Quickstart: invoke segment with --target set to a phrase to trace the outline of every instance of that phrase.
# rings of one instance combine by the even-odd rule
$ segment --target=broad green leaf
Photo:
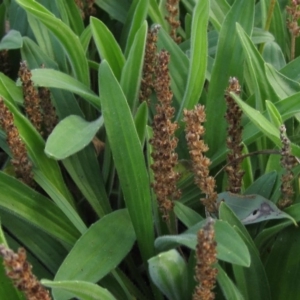
[[[300,87],[299,83],[288,78],[283,75],[274,69],[271,65],[267,64],[265,65],[266,75],[268,80],[274,90],[280,98],[281,99],[283,99],[292,95],[296,93],[300,92]]]
[[[116,298],[106,289],[99,286],[99,285],[84,281],[73,280],[65,281],[57,281],[41,280],[41,282],[44,286],[52,288],[52,290],[62,290],[67,292],[71,295],[69,296],[78,298],[82,300],[116,300]]]
[[[153,255],[154,251],[153,247],[154,235],[152,219],[150,192],[149,180],[145,163],[143,152],[131,113],[125,97],[120,86],[109,65],[105,60],[100,64],[99,74],[100,98],[102,107],[102,111],[106,131],[121,185],[124,198],[127,207],[135,230],[142,256],[145,261]]]
[[[73,30],[75,34],[79,36],[83,31],[84,30],[84,26],[82,18],[79,10],[77,6],[75,1],[56,0],[56,3],[63,21]]]
[[[20,33],[21,32],[19,32],[15,30],[11,30],[1,39],[0,46],[0,50],[4,50],[19,49],[22,47],[23,43],[22,37]]]
[[[120,47],[115,39],[113,35],[103,22],[98,19],[91,17],[90,21],[92,34],[99,54],[102,60],[106,60],[109,64],[113,72],[115,77],[119,80],[121,76],[122,69],[125,63],[125,59]]]
[[[271,196],[274,189],[274,186],[276,182],[277,178],[277,172],[273,171],[272,172],[264,174],[255,181],[244,193],[246,195],[257,194],[262,196],[265,198],[269,199]]]
[[[258,234],[258,235],[255,239],[255,243],[259,249],[271,238],[279,232],[285,228],[291,225],[293,223],[289,220],[284,220],[286,221],[281,222],[278,224],[268,228],[266,228]],[[287,214],[289,214],[298,224],[300,221],[300,204],[298,203],[293,205],[292,205],[284,210]]]
[[[117,0],[95,0],[95,4],[105,11],[113,18],[123,23],[125,22],[127,13],[129,9],[129,2],[127,1],[121,0],[123,1]]]
[[[215,233],[217,245],[217,255],[218,259],[243,266],[249,266],[250,260],[249,253],[245,244],[238,234],[235,231],[227,222],[216,220],[215,225]],[[206,221],[206,219],[191,227],[184,233],[177,235],[168,235],[156,238],[155,244],[156,248],[160,251],[164,251],[180,245],[183,245],[191,249],[195,250],[197,243],[197,231],[205,225]]]
[[[187,279],[187,266],[184,260],[179,253],[175,250],[169,250],[171,251],[161,253],[154,257],[148,260],[150,277],[155,284],[165,296],[169,299],[180,300],[190,298],[187,294],[187,288],[188,284]]]
[[[159,9],[159,7],[156,0],[149,0],[149,4],[148,13],[153,22],[153,23],[160,24],[167,32],[168,26],[168,24],[165,19],[162,15]]]
[[[226,131],[226,126],[224,116],[226,108],[224,97],[224,91],[226,88],[230,76],[234,76],[241,80],[243,77],[243,66],[244,56],[241,45],[239,41],[236,29],[236,23],[240,24],[248,34],[251,34],[253,25],[254,11],[254,2],[246,0],[235,1],[235,2],[226,16],[222,25],[219,36],[219,41],[215,61],[212,72],[206,103],[206,114],[207,118],[205,138],[209,148],[208,156],[215,152],[225,143]]]
[[[240,235],[243,239],[249,251],[251,263],[249,267],[245,268],[238,265],[232,265],[236,284],[239,290],[245,299],[250,299],[271,300],[270,289],[268,281],[264,267],[262,263],[257,249],[249,239],[244,236],[242,232],[237,228],[236,230]]]
[[[270,299],[270,291],[267,278],[265,272],[263,265],[260,259],[260,255],[258,250],[255,245],[249,233],[237,217],[233,212],[223,201],[220,205],[219,213],[220,219],[227,221],[234,229],[243,240],[247,247],[250,254],[251,264],[248,268],[237,266],[239,265],[233,265],[235,280],[237,286],[239,290],[242,294],[245,299]]]
[[[16,179],[9,176],[2,172],[0,172],[0,185],[1,189],[0,198],[0,207],[11,214],[16,216],[33,225],[58,240],[70,245],[73,245],[76,240],[79,236],[79,233],[56,205],[47,198],[20,182]]]
[[[285,59],[280,47],[279,46],[276,42],[267,42],[269,43],[265,43],[263,53],[262,55],[266,63],[268,63],[272,65],[276,70],[280,70],[281,69],[286,65]]]
[[[95,136],[100,127],[103,125],[103,116],[92,122],[88,122],[78,116],[73,116],[68,117],[63,120],[55,127],[53,131],[48,138],[45,149],[45,153],[50,157],[59,160],[63,159],[79,151],[88,145],[92,140]]]
[[[175,201],[174,212],[177,217],[185,226],[190,227],[196,224],[202,220],[203,220],[203,217],[195,211],[187,206],[178,201]]]
[[[259,130],[263,133],[279,147],[281,147],[281,141],[279,135],[279,129],[274,126],[265,116],[258,111],[254,109],[250,106],[242,101],[238,96],[232,93],[231,94],[232,96],[240,107],[244,113]],[[297,156],[300,156],[300,148],[296,145],[292,143],[291,142],[292,153]],[[286,104],[288,103],[281,103],[284,101],[279,101],[278,104],[277,108],[284,120],[285,120],[283,113],[280,111],[284,110],[279,108],[279,104],[284,104],[290,108],[291,110],[292,106],[292,103]],[[284,107],[285,110],[288,107]]]
[[[189,69],[187,81],[184,96],[182,100],[179,112],[177,114],[176,120],[181,121],[183,114],[183,108],[192,109],[198,102],[202,91],[205,78],[206,65],[208,52],[207,29],[208,24],[209,2],[208,0],[203,1],[198,1],[195,7],[193,15],[192,24],[191,43]]]
[[[80,238],[76,243],[60,267],[55,277],[55,281],[68,280],[80,280],[94,283],[97,282],[115,268],[125,257],[133,246],[135,239],[135,233],[127,210],[123,209],[124,210],[119,210],[107,215],[92,225]],[[63,293],[55,289],[54,294],[56,298],[60,298],[59,295],[63,295]]]
[[[120,82],[120,84],[125,95],[131,110],[135,113],[138,103],[139,99],[139,95],[140,85],[144,60],[144,54],[146,42],[147,34],[147,28],[148,28],[146,20],[136,34],[132,45],[129,52],[128,57],[122,71]]]
[[[260,28],[255,27],[254,26],[253,31],[251,38],[252,42],[257,45],[258,44],[272,42],[275,40],[273,35],[271,33]]]
[[[28,256],[28,259],[33,265],[35,275],[50,278],[52,278],[55,273],[58,269],[63,260],[71,247],[75,243],[76,239],[71,243],[64,240],[53,237],[47,233],[54,229],[53,227],[47,229],[48,232],[42,230],[31,222],[15,214],[1,208],[0,211],[0,216],[7,234],[13,237],[15,237],[20,245],[26,245],[27,253],[33,253],[35,258],[32,262]],[[35,214],[28,217],[34,218]],[[57,207],[54,211],[58,211]],[[63,216],[62,212],[59,216]],[[41,216],[38,216],[41,221]],[[50,226],[49,222],[47,222]]]
[[[300,243],[299,228],[291,227],[287,228],[278,234],[268,254],[265,266],[267,275],[269,279],[270,286],[272,297],[275,300],[285,299],[290,300],[295,299],[300,291],[297,278],[299,277],[300,271],[299,266],[300,258],[298,254],[299,252]]]
[[[100,110],[100,101],[98,96],[85,85],[80,82],[72,77],[64,73],[51,69],[41,68],[32,70],[32,80],[36,85],[45,87],[63,89],[71,92],[77,94],[91,103],[95,107]]]
[[[134,15],[132,17],[130,29],[129,33],[126,40],[125,56],[128,57],[129,53],[134,42],[135,37],[137,33],[145,22],[145,20],[147,17],[148,8],[149,0],[145,0],[143,1],[137,1],[137,4]],[[137,59],[140,56],[136,56]]]
[[[210,3],[210,10],[209,14],[210,20],[214,26],[214,28],[218,31],[220,31],[221,27],[226,16],[230,9],[230,7],[227,1],[225,0],[211,0]]]
[[[270,121],[277,127],[275,128],[279,128],[283,123],[281,116],[276,107],[271,101],[267,100],[266,101],[266,106]]]
[[[87,61],[85,54],[79,39],[68,26],[41,5],[35,1],[31,0],[16,0],[17,3],[22,6],[25,10],[36,18],[48,28],[54,35],[58,39],[60,43],[63,47],[69,59],[70,64],[74,73],[75,77],[84,84],[88,86],[90,81],[89,77],[89,73]]]
[[[222,192],[224,193],[218,194],[218,202],[224,201],[233,211],[236,214],[243,224],[251,224],[268,220],[286,218],[291,219],[296,225],[296,221],[290,216],[277,208],[275,204],[269,200],[259,195],[238,195],[227,192]]]
[[[298,57],[288,63],[285,67],[280,70],[280,73],[289,78],[292,80],[299,82],[300,80],[300,75],[298,71],[298,67],[300,59],[300,57]]]
[[[241,26],[237,23],[237,31],[242,44],[246,59],[250,77],[247,83],[251,91],[253,91],[255,95],[255,105],[256,109],[263,111],[265,109],[264,100],[268,99],[275,103],[278,98],[272,87],[269,83],[266,76],[265,71],[264,61],[260,54],[247,35]]]
[[[232,281],[228,275],[222,268],[219,264],[216,264],[216,267],[218,271],[217,277],[217,281],[221,289],[223,294],[227,300],[244,300],[244,298],[240,292],[237,288],[233,281]]]

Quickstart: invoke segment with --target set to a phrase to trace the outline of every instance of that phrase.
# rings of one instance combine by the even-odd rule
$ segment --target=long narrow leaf
[[[145,261],[154,254],[154,235],[151,212],[151,205],[149,181],[142,148],[139,139],[130,110],[125,97],[108,63],[104,61],[100,64],[99,75],[99,81],[102,110],[107,134],[122,188],[126,204],[136,233],[142,256]]]

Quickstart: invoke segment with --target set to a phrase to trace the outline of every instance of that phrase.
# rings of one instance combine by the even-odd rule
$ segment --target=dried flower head
[[[213,218],[208,218],[207,222],[203,229],[199,230],[197,235],[196,258],[197,261],[195,271],[195,278],[198,283],[195,289],[193,296],[193,300],[212,300],[216,298],[213,292],[216,282],[216,278],[218,271],[213,266],[217,261],[217,253],[216,248],[217,244],[215,240],[214,223]]]
[[[227,89],[225,94],[225,98],[227,106],[225,117],[228,123],[227,134],[227,139],[226,141],[229,151],[227,155],[227,162],[230,163],[225,169],[227,173],[228,177],[228,190],[233,193],[237,194],[240,193],[244,171],[241,170],[241,165],[242,159],[237,159],[242,156],[242,151],[243,147],[242,142],[242,129],[241,123],[242,111],[231,96],[229,92],[233,92],[236,94],[240,94],[240,86],[238,81],[235,77],[229,78],[229,85]]]
[[[178,158],[175,150],[178,141],[174,134],[175,131],[178,127],[177,123],[172,123],[171,120],[174,115],[174,108],[171,107],[171,103],[173,95],[170,89],[170,79],[168,71],[169,55],[167,51],[161,51],[158,56],[158,61],[155,70],[156,78],[154,87],[157,95],[158,103],[156,106],[156,115],[154,116],[153,127],[153,137],[150,141],[153,147],[153,152],[151,155],[154,161],[151,167],[154,173],[154,182],[152,186],[156,194],[160,209],[165,219],[167,220],[170,212],[173,208],[173,199],[178,199],[180,196],[180,191],[176,188],[176,183],[179,178],[179,173],[175,172],[174,168],[177,163]]]
[[[290,142],[288,138],[285,133],[286,133],[286,129],[284,125],[283,124],[280,128],[280,138],[282,142],[281,157],[281,164],[282,166],[285,170],[285,174],[282,175],[281,180],[281,191],[282,197],[278,204],[278,206],[282,209],[291,205],[293,201],[292,200],[294,193],[292,185],[292,182],[294,178],[294,175],[292,169],[294,166],[296,161],[294,157],[291,154]]]
[[[170,35],[172,38],[176,43],[180,43],[181,41],[181,37],[176,35],[178,34],[176,33],[177,29],[180,25],[179,16],[179,1],[177,0],[167,0],[166,5],[166,7],[168,14],[169,15],[164,18],[169,22],[171,28]]]
[[[96,0],[84,0],[86,1],[80,0],[75,0],[75,2],[77,6],[80,11],[82,19],[84,19],[88,17],[96,14],[96,9],[94,5],[95,1]]]
[[[298,25],[298,21],[300,18],[300,11],[299,9],[300,5],[300,1],[298,0],[291,0],[290,6],[286,6],[286,9],[288,18],[286,23],[291,35],[291,55],[290,59],[293,60],[295,57],[295,39],[300,36],[300,26]]]
[[[40,99],[37,91],[34,87],[33,83],[31,79],[32,75],[30,70],[29,70],[25,61],[24,61],[20,63],[19,76],[22,83],[23,92],[24,98],[24,105],[27,116],[38,132],[43,133],[41,132],[42,118],[42,114],[40,108]]]
[[[204,205],[208,212],[213,213],[217,211],[217,194],[215,191],[215,185],[216,187],[215,179],[209,175],[209,167],[211,163],[210,159],[206,157],[203,153],[208,152],[208,146],[204,142],[203,137],[205,130],[202,124],[206,121],[205,107],[201,105],[197,105],[193,110],[184,110],[184,120],[186,123],[185,131],[186,133],[186,139],[188,144],[189,150],[193,165],[193,169],[195,176],[195,182],[201,190],[202,192],[206,194],[206,198],[202,198],[201,201]]]
[[[24,293],[27,299],[34,300],[50,300],[51,298],[48,291],[46,290],[32,273],[32,267],[26,260],[26,252],[24,248],[19,248],[17,253],[15,253],[2,244],[0,247],[0,254],[3,258],[3,264],[6,270],[6,274],[13,282],[14,286]]]
[[[156,55],[157,47],[156,45],[158,36],[158,32],[160,28],[158,25],[153,27],[148,31],[147,38],[145,50],[145,54],[143,70],[143,74],[141,82],[139,97],[140,102],[146,101],[148,104],[148,102],[153,90],[154,75],[154,71],[156,62]]]
[[[21,139],[17,128],[14,124],[14,120],[13,115],[8,109],[5,104],[2,98],[0,98],[0,124],[3,129],[6,133],[7,137],[7,143],[10,149],[12,154],[12,158],[11,162],[14,167],[16,177],[29,186],[33,186],[33,180],[32,165],[28,158],[27,151],[25,145]]]
[[[42,111],[42,118],[44,127],[43,134],[43,135],[46,139],[51,133],[58,122],[58,118],[56,114],[56,110],[53,104],[52,104],[50,92],[48,88],[43,87],[39,87],[38,89],[38,93],[40,100],[40,104]]]

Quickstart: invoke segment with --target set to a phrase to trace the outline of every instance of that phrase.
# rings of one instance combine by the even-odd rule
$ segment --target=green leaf
[[[226,0],[211,0],[210,3],[210,10],[209,14],[210,20],[213,24],[216,30],[220,32],[221,26],[226,16],[230,9],[230,6]]]
[[[274,90],[280,98],[281,99],[283,99],[292,95],[296,93],[300,92],[300,87],[299,83],[288,78],[283,75],[274,69],[275,68],[268,64],[265,65],[266,75],[268,80]]]
[[[36,18],[48,28],[54,35],[58,39],[60,43],[63,47],[69,59],[70,64],[74,73],[75,77],[80,81],[87,86],[89,86],[90,79],[89,78],[89,73],[87,60],[83,49],[79,39],[67,25],[57,18],[43,6],[35,1],[31,0],[16,0],[16,2],[24,8],[26,12],[32,15]]]
[[[144,56],[147,34],[147,22],[145,21],[139,30],[136,34],[135,38],[129,52],[127,60],[122,70],[120,84],[125,95],[128,101],[128,103],[132,111],[135,112],[137,106],[139,101],[139,93],[142,74],[144,60]]]
[[[275,204],[269,200],[259,195],[238,195],[227,192],[222,192],[224,193],[218,194],[218,202],[224,201],[233,211],[236,214],[243,224],[251,224],[268,220],[286,218],[291,219],[296,225],[296,221],[290,216],[277,208]]]
[[[32,80],[36,85],[44,87],[55,88],[66,90],[76,94],[89,101],[92,105],[98,109],[100,109],[100,101],[98,96],[85,85],[80,82],[72,77],[64,73],[51,69],[41,68],[32,70]]]
[[[61,290],[65,291],[69,293],[70,297],[76,297],[82,300],[116,300],[116,298],[106,289],[99,286],[99,285],[84,281],[73,280],[65,281],[57,281],[41,280],[41,282],[44,286],[52,288],[52,290]]]
[[[22,37],[19,31],[14,30],[10,30],[2,39],[0,43],[0,50],[4,50],[19,49],[22,47],[23,43]]]
[[[184,260],[176,250],[169,250],[171,251],[161,253],[154,257],[148,260],[149,266],[149,271],[151,279],[164,295],[169,299],[179,300],[191,298],[187,294],[187,288],[188,284],[187,279],[187,266]]]
[[[299,229],[294,227],[289,227],[279,233],[279,234],[274,242],[270,251],[267,255],[266,264],[266,272],[268,276],[273,300],[285,299],[290,300],[295,299],[295,297],[300,291],[297,279],[300,274],[299,264],[300,260],[298,253],[300,245]]]
[[[235,2],[226,16],[221,28],[215,61],[212,72],[206,103],[206,114],[207,118],[205,139],[209,147],[209,151],[208,156],[215,152],[225,143],[226,133],[226,126],[224,117],[226,106],[224,99],[224,91],[226,88],[230,76],[234,76],[239,79],[243,79],[243,68],[244,56],[241,45],[239,42],[238,35],[236,29],[236,23],[240,24],[248,34],[251,34],[253,25],[254,11],[254,2],[246,0],[235,1]]]
[[[283,124],[283,120],[282,120],[281,116],[276,107],[271,101],[267,100],[266,101],[266,106],[269,117],[274,126],[275,124],[276,128],[278,128]]]
[[[264,45],[263,54],[262,54],[265,61],[265,62],[270,64],[277,70],[279,70],[283,68],[286,64],[285,59],[280,47],[279,46],[276,42],[269,42]]]
[[[187,206],[178,201],[175,201],[174,212],[177,217],[185,226],[190,227],[194,225],[203,220],[203,217],[195,211]]]
[[[144,261],[153,256],[154,252],[153,246],[154,236],[151,207],[150,190],[149,180],[145,163],[143,152],[131,113],[125,97],[119,84],[107,62],[103,61],[100,66],[99,71],[100,98],[101,102],[106,131],[121,185],[125,202],[129,212],[136,234],[141,253]]]
[[[218,259],[243,266],[250,266],[250,260],[249,253],[245,244],[238,234],[235,231],[227,222],[216,220],[215,225],[215,233],[217,245],[217,255]],[[160,251],[164,251],[179,245],[183,245],[191,249],[195,250],[197,243],[197,234],[198,230],[204,226],[207,220],[204,220],[189,228],[186,232],[179,235],[166,236],[158,237],[155,241],[155,247]]]
[[[127,13],[129,9],[129,3],[128,1],[110,0],[95,0],[95,4],[108,13],[112,18],[117,20],[123,23],[125,22]]]
[[[195,7],[193,15],[192,24],[191,43],[189,69],[188,77],[185,91],[181,106],[176,118],[177,121],[181,121],[183,114],[183,108],[192,109],[198,102],[202,91],[205,78],[205,74],[207,62],[208,49],[207,32],[209,9],[209,0],[203,1],[198,1]]]
[[[266,76],[265,71],[265,64],[263,59],[257,49],[241,26],[237,23],[236,27],[238,34],[242,44],[245,55],[250,76],[247,82],[250,90],[254,92],[255,96],[255,108],[261,111],[265,110],[264,100],[268,99],[275,103],[278,98],[272,87],[269,83]]]
[[[149,0],[145,0],[143,1],[137,1],[137,5],[133,17],[132,15],[130,30],[126,40],[125,56],[128,57],[129,53],[134,42],[135,37],[137,33],[145,22],[147,22],[145,20],[147,17],[148,8]],[[140,56],[136,56],[137,59]]]
[[[0,207],[11,214],[15,215],[38,228],[58,240],[70,245],[73,245],[79,236],[79,233],[56,205],[47,198],[36,192],[16,179],[7,175],[0,171],[0,185],[1,189],[0,198]]]
[[[125,59],[120,47],[115,39],[113,35],[103,22],[98,19],[91,17],[90,21],[92,34],[99,54],[102,60],[106,60],[109,64],[113,72],[115,77],[119,80],[121,76],[122,69],[125,63]]]
[[[103,125],[103,116],[92,122],[88,122],[78,116],[73,115],[68,117],[63,120],[55,127],[53,131],[48,138],[45,149],[45,153],[50,157],[58,160],[63,159],[79,151],[88,145],[92,140],[95,136],[100,127]]]
[[[123,209],[124,210],[118,210],[105,216],[90,227],[80,238],[76,243],[60,267],[55,277],[55,281],[68,280],[81,280],[95,283],[105,276],[121,262],[131,249],[135,240],[135,233],[127,210]],[[55,289],[54,293],[56,298],[61,298],[59,297],[64,294]]]
[[[244,113],[259,130],[263,133],[279,147],[281,147],[281,143],[279,129],[274,126],[265,116],[241,100],[238,96],[231,92],[231,95],[237,103]],[[285,121],[284,115],[282,111],[289,108],[291,111],[293,108],[293,103],[289,102],[289,103],[281,101],[278,104],[277,108],[281,115]],[[291,142],[291,146],[293,154],[300,157],[300,148]],[[250,125],[248,129],[250,132]],[[298,102],[297,109],[299,105]],[[245,130],[246,132],[246,127]],[[253,130],[252,133],[253,135]]]
[[[221,289],[223,294],[227,300],[244,300],[244,298],[233,282],[228,275],[222,268],[219,264],[216,264],[216,267],[218,271],[217,277],[217,281]]]
[[[274,186],[276,182],[277,178],[277,172],[273,171],[272,172],[264,174],[257,179],[244,193],[246,195],[257,194],[262,196],[265,198],[269,199],[271,196],[274,189]]]

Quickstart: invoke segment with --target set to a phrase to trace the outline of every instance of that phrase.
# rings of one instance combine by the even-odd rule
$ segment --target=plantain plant
[[[300,207],[298,174],[300,93],[298,24],[300,1],[275,0],[180,0],[109,0],[82,1],[40,0],[3,0],[0,5],[0,145],[1,149],[0,194],[0,252],[3,262],[0,271],[0,299],[140,299],[238,299],[296,299],[299,292],[299,237]]]

